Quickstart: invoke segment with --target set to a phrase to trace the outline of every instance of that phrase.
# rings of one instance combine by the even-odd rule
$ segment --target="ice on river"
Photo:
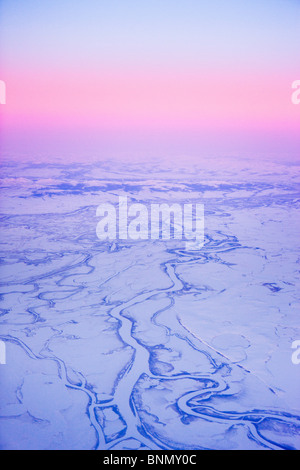
[[[295,165],[233,161],[224,165],[214,161],[205,165],[169,165],[165,162],[140,164],[110,163],[77,164],[7,163],[2,166],[1,189],[0,339],[6,345],[6,364],[0,364],[0,449],[300,449],[300,366],[292,362],[292,341],[300,340],[299,281],[299,167]],[[96,235],[96,207],[103,202],[116,203],[119,196],[127,196],[130,202],[153,203],[205,203],[205,243],[202,249],[187,251],[183,240],[99,240]]]

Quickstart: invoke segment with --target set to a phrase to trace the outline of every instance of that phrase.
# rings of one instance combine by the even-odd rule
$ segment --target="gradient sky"
[[[196,157],[236,155],[256,157],[269,156],[285,159],[300,159],[300,106],[291,103],[291,83],[300,77],[300,0],[138,0],[34,0],[0,0],[0,78],[6,82],[7,93],[6,104],[1,106],[1,152],[5,157],[38,159],[59,157],[69,159],[119,157],[144,159],[153,156]]]

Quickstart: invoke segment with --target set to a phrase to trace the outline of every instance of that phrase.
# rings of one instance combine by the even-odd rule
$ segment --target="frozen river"
[[[292,342],[300,339],[299,280],[299,166],[268,163],[233,162],[227,165],[214,161],[206,165],[154,163],[136,164],[115,163],[73,164],[43,164],[7,163],[3,165],[1,180],[0,338],[6,345],[6,364],[0,364],[0,449],[300,449],[300,366],[292,362]],[[96,207],[103,202],[116,204],[119,196],[127,196],[129,201],[144,203],[203,203],[205,208],[205,244],[200,250],[187,251],[183,240],[99,240],[96,235]]]

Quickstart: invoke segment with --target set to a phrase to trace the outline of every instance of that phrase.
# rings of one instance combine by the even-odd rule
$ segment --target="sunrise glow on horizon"
[[[249,156],[275,154],[283,159],[299,157],[299,140],[300,107],[291,102],[291,84],[299,75],[299,57],[300,33],[297,27],[300,17],[300,2],[264,1],[241,6],[240,2],[201,2],[164,2],[163,6],[157,1],[142,6],[131,0],[121,5],[116,2],[90,1],[80,6],[80,2],[43,2],[43,8],[33,1],[18,6],[13,2],[1,2],[1,77],[7,86],[7,103],[1,107],[1,147],[3,155],[54,155],[60,153],[81,158],[92,153],[110,156],[139,153],[144,156],[169,154],[173,155],[190,154],[195,156],[237,154]]]

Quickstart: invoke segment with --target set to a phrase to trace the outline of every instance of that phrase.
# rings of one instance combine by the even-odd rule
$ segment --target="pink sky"
[[[139,155],[144,158],[151,156],[214,155],[269,156],[274,154],[283,159],[300,159],[300,105],[291,104],[292,83],[300,77],[299,49],[300,45],[300,2],[267,1],[213,0],[209,2],[190,0],[182,2],[172,0],[144,2],[133,0],[122,2],[60,0],[28,1],[24,2],[2,2],[0,20],[0,79],[7,83],[7,104],[0,106],[1,131],[1,151],[4,156],[15,158],[19,155],[56,157],[86,158],[91,155],[102,157]]]
[[[166,70],[162,71],[144,70],[89,70],[84,73],[80,70],[41,71],[30,69],[21,74],[14,70],[6,73],[7,103],[1,107],[1,117],[4,147],[9,146],[11,140],[18,139],[18,146],[32,151],[36,148],[40,152],[40,136],[46,146],[57,138],[64,150],[71,146],[72,135],[84,145],[86,138],[93,141],[95,149],[108,137],[113,140],[127,133],[128,138],[140,135],[148,136],[147,144],[152,135],[166,141],[177,137],[178,132],[185,138],[203,136],[209,141],[208,136],[212,141],[227,135],[224,144],[228,145],[228,139],[232,141],[232,148],[224,149],[233,152],[240,132],[249,138],[274,135],[275,142],[282,135],[284,142],[288,138],[297,140],[299,128],[300,107],[293,105],[291,100],[293,76],[288,74],[254,73],[243,69],[228,73],[219,70],[191,71]]]

